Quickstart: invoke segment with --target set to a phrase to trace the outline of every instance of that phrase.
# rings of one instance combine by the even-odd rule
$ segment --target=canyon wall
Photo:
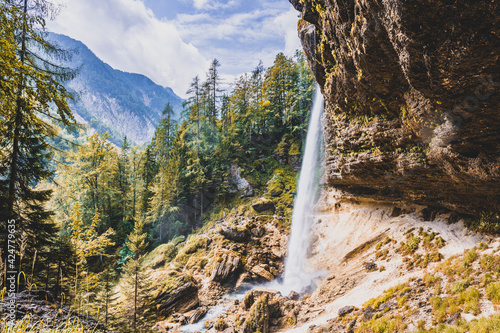
[[[308,60],[325,98],[326,179],[329,186],[343,191],[350,196],[401,204],[408,202],[477,215],[483,212],[498,212],[500,203],[500,116],[498,110],[500,90],[499,27],[498,3],[493,1],[468,1],[336,0],[289,0],[302,15],[297,27]]]

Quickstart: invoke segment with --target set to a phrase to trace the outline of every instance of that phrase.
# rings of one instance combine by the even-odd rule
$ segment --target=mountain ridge
[[[162,116],[162,111],[167,103],[172,104],[176,118],[180,115],[183,100],[173,92],[171,88],[158,85],[145,75],[127,72],[115,69],[97,57],[84,43],[67,36],[53,33],[49,33],[48,38],[62,48],[73,51],[73,56],[68,66],[79,69],[76,77],[65,84],[68,90],[72,92],[76,98],[70,102],[70,106],[79,122],[85,123],[90,128],[101,133],[108,132],[113,143],[119,145],[125,134],[134,144],[140,144],[150,141],[154,134],[155,129]]]

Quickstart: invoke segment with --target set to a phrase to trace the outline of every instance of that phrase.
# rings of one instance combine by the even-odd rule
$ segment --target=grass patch
[[[396,316],[392,317],[385,316],[378,318],[374,318],[369,321],[364,323],[354,331],[357,333],[385,333],[402,332],[406,329],[406,325],[403,320],[402,316]]]
[[[399,296],[400,294],[410,290],[411,288],[405,283],[406,284],[401,284],[387,290],[381,295],[376,298],[371,299],[366,302],[363,306],[363,308],[365,308],[371,305],[374,309],[378,309],[379,306],[384,303],[391,299],[392,297]]]
[[[488,285],[486,289],[486,293],[488,300],[495,304],[500,304],[500,282],[496,282]]]

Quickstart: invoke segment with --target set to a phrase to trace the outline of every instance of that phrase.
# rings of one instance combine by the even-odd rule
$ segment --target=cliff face
[[[328,184],[353,195],[387,201],[408,201],[470,213],[498,211],[500,203],[500,131],[499,98],[500,93],[499,26],[498,3],[488,0],[471,1],[336,0],[289,0],[303,14],[298,26],[303,46],[316,78],[325,97],[325,128],[327,175]]]

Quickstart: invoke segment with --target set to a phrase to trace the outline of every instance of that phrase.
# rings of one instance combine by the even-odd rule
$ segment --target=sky
[[[300,46],[300,42],[297,36],[297,28],[298,13],[287,0],[55,0],[61,5],[59,15],[52,21],[48,22],[48,30],[67,35],[84,43],[100,58],[114,68],[129,72],[144,74],[160,85],[171,87],[178,96],[185,98],[191,80],[197,75],[204,79],[212,58],[217,58],[221,64],[220,72],[226,85],[230,85],[238,75],[254,70],[261,59],[266,67],[271,66],[277,53],[282,52],[291,57]]]

